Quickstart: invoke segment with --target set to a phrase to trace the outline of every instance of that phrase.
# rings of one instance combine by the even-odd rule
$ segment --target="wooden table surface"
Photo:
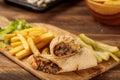
[[[90,14],[86,6],[85,7],[85,2],[81,0],[66,0],[61,4],[60,4],[54,8],[44,13],[37,13],[28,11],[14,7],[7,5],[2,1],[4,0],[0,0],[0,15],[3,16],[4,16],[11,20],[18,19],[25,19],[29,21],[30,22],[41,22],[45,23],[52,24],[70,32],[75,34],[84,33],[88,34],[91,37],[98,40],[102,40],[104,41],[111,40],[112,42],[116,42],[118,47],[120,44],[120,26],[114,26],[116,27],[110,26],[106,26],[108,25],[101,24],[95,21]],[[40,80],[34,76],[20,67],[16,64],[1,54],[0,55],[0,80]],[[90,80],[120,80],[120,65],[119,65],[114,68]]]

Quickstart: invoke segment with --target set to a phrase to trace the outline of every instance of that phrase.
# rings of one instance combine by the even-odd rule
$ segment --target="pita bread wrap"
[[[77,43],[79,43],[76,37],[69,35],[64,35],[57,37],[52,40],[50,44],[50,51],[51,55],[55,57],[56,58],[61,58],[71,56],[80,52],[80,45]]]
[[[91,51],[87,48],[80,48],[79,41],[78,43],[77,38],[69,35],[62,35],[64,36],[60,36],[55,38],[51,41],[49,48],[50,46],[50,54],[41,54],[38,56],[34,56],[34,60],[35,59],[32,65],[33,65],[34,68],[44,72],[47,73],[57,74],[60,73],[73,71],[85,69],[96,66],[97,65],[97,61],[95,57]]]
[[[34,59],[36,59],[36,64],[34,64],[34,68],[36,65],[36,69],[37,69],[46,73],[58,74],[59,73],[67,72],[79,70],[85,69],[93,67],[97,65],[97,61],[96,59],[89,49],[85,48],[82,48],[80,52],[81,53],[78,53],[69,57],[59,58],[55,58],[54,56],[47,54],[42,54],[38,57]]]

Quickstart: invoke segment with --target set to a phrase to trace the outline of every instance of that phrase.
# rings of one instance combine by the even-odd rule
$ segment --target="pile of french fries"
[[[103,61],[108,61],[110,58],[111,57],[118,62],[120,61],[119,56],[120,58],[120,53],[119,48],[115,46],[111,46],[101,42],[96,41],[88,37],[84,34],[80,34],[79,37],[79,42],[81,47],[85,47],[89,48],[96,58],[98,62],[99,63]]]
[[[14,34],[8,34],[4,36],[5,41],[6,40],[10,40],[11,42],[11,44],[10,44],[12,47],[9,51],[10,54],[15,56],[19,59],[22,59],[32,54],[34,54],[36,56],[40,54],[40,51],[39,50],[44,47],[48,44],[49,44],[52,39],[54,38],[54,34],[52,32],[48,32],[46,29],[39,27],[35,27],[31,28],[19,31],[17,32],[12,33]],[[46,48],[42,50],[44,51],[48,50],[46,49]]]
[[[109,5],[120,5],[120,0],[93,0],[93,1],[104,4]]]

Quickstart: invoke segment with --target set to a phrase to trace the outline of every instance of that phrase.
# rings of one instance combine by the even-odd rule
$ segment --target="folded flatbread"
[[[79,43],[76,37],[74,37],[70,35],[64,35],[57,37],[52,40],[50,44],[50,51],[51,55],[57,58],[61,58],[71,56],[80,52],[80,45],[77,43]]]
[[[69,57],[59,58],[55,58],[54,56],[47,54],[41,54],[41,55],[34,58],[35,60],[36,61],[32,63],[32,66],[37,69],[46,73],[59,74],[57,73],[67,72],[79,70],[90,68],[96,66],[97,66],[97,61],[96,59],[89,49],[85,48],[82,48],[80,52],[81,53],[78,53],[74,55]]]

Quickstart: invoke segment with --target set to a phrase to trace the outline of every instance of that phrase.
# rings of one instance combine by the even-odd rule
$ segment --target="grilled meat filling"
[[[64,44],[66,43],[62,42],[58,44],[54,47],[54,53],[55,55],[60,57],[61,56],[62,56],[75,53],[76,52],[78,51],[73,49],[72,48],[69,44]]]
[[[55,74],[62,69],[56,64],[49,60],[43,59],[39,58],[41,57],[36,57],[36,61],[38,68],[37,69],[46,73],[50,73]]]

